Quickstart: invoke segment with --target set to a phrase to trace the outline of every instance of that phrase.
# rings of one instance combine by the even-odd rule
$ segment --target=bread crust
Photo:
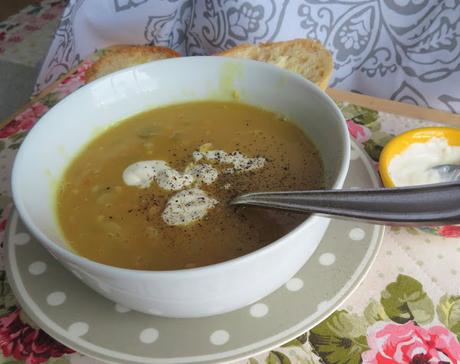
[[[170,58],[181,57],[176,51],[166,47],[145,45],[116,45],[106,50],[100,58],[89,68],[85,74],[85,78],[87,83],[92,81],[105,75],[133,65],[140,64],[155,60]]]
[[[241,44],[230,49],[215,54],[221,56],[252,59],[275,64],[283,68],[296,72],[318,85],[324,91],[327,87],[333,71],[333,63],[331,54],[319,41],[311,39],[294,39],[286,41],[273,42],[254,44]],[[267,52],[273,56],[277,51],[280,55],[278,58],[279,60],[284,57],[291,57],[291,59],[298,59],[297,67],[292,67],[292,65],[284,66],[276,62],[276,58],[268,60],[263,59]],[[298,70],[302,65],[302,54],[298,54],[299,50],[303,51],[303,55],[310,55],[316,58],[316,70],[311,71],[305,68],[304,72]]]

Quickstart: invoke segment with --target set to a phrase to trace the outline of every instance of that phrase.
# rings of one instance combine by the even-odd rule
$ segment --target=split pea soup
[[[319,189],[324,188],[325,182],[322,160],[314,144],[296,125],[280,115],[252,106],[237,102],[202,101],[175,105],[150,110],[131,117],[113,126],[90,142],[68,166],[59,182],[56,193],[56,213],[63,236],[76,253],[94,261],[117,267],[145,270],[171,270],[205,266],[245,255],[277,240],[304,221],[307,215],[257,208],[237,208],[229,206],[229,201],[237,195],[250,192]]]

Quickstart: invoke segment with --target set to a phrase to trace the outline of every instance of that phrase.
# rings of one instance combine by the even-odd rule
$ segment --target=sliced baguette
[[[180,56],[178,53],[171,49],[164,47],[141,45],[119,45],[107,49],[102,55],[87,71],[85,75],[86,82],[90,82],[96,79],[124,68],[148,62],[150,61],[176,57]]]
[[[251,59],[266,62],[297,73],[318,85],[321,89],[325,90],[332,75],[333,67],[332,57],[328,50],[318,41],[309,39],[294,39],[294,40],[278,42],[253,45],[247,44],[243,44],[219,53],[216,55]]]

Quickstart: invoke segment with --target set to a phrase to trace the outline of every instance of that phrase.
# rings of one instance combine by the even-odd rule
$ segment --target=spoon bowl
[[[438,172],[440,176],[442,181],[455,181],[460,180],[460,165],[454,164],[441,164],[443,165],[439,165],[432,167],[432,170],[434,170]]]

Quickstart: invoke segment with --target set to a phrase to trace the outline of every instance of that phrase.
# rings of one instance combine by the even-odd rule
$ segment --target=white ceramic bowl
[[[267,246],[250,254],[225,262],[200,268],[171,271],[140,271],[117,268],[97,263],[75,254],[66,244],[59,229],[52,200],[56,183],[73,157],[102,129],[138,112],[164,105],[205,99],[230,100],[236,96],[243,102],[281,113],[295,121],[315,142],[323,158],[329,188],[341,188],[348,170],[350,145],[344,118],[332,100],[312,83],[292,73],[264,63],[220,57],[189,57],[157,61],[123,70],[90,83],[63,100],[46,113],[28,134],[19,151],[13,167],[12,182],[14,202],[21,217],[32,233],[53,256],[80,279],[100,294],[126,307],[147,313],[170,317],[198,317],[228,312],[252,303],[274,291],[288,280],[301,268],[317,247],[329,223],[329,218],[313,215],[289,234]]]

